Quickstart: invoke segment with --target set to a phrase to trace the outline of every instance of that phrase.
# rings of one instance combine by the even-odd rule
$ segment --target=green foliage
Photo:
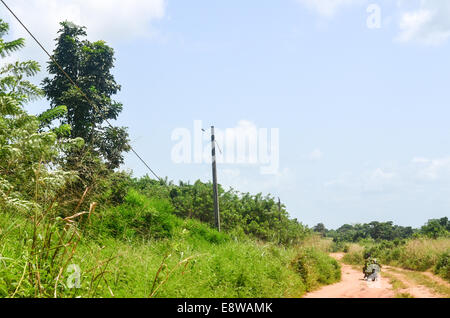
[[[365,260],[362,253],[360,252],[352,252],[350,253],[346,253],[343,258],[343,261],[348,264],[361,265],[365,264]]]
[[[341,269],[339,263],[334,259],[330,257],[325,253],[313,248],[302,248],[293,264],[299,273],[308,291],[310,291],[316,288],[321,284],[331,284],[340,280],[341,278]]]
[[[331,252],[335,253],[338,252],[343,252],[347,253],[349,249],[349,244],[342,241],[333,241],[333,243],[331,246]]]
[[[2,252],[0,263],[0,296],[45,297],[77,297],[169,297],[299,297],[307,291],[338,278],[337,273],[332,276],[333,261],[327,256],[314,251],[302,258],[306,263],[318,265],[317,271],[312,271],[307,280],[303,279],[292,261],[297,255],[297,248],[257,242],[245,237],[241,240],[231,239],[230,235],[218,232],[205,224],[193,219],[182,220],[174,216],[160,219],[157,223],[173,225],[169,233],[153,227],[152,219],[156,213],[163,215],[170,212],[170,205],[159,199],[147,198],[131,189],[123,204],[108,211],[101,210],[89,216],[75,218],[71,234],[77,228],[85,228],[80,236],[75,253],[57,254],[71,256],[51,266],[51,257],[39,260],[40,275],[46,277],[41,286],[40,293],[36,288],[36,275],[29,280],[28,275],[15,294],[26,261],[21,261],[21,254],[26,248],[27,236],[33,234],[32,225],[28,219],[12,220],[8,213],[0,214],[0,245]],[[68,289],[67,282],[71,273],[68,267],[59,267],[67,263],[79,265],[81,272],[80,289]],[[56,223],[51,223],[53,242],[57,242],[64,229]],[[37,240],[41,244],[47,244],[49,237],[39,230]],[[51,244],[40,251],[48,251],[55,246]],[[150,211],[150,219],[145,218],[146,211]],[[41,229],[49,228],[44,222]],[[148,226],[149,232],[144,231]],[[109,227],[116,224],[116,228]],[[119,215],[114,219],[109,218]]]
[[[103,178],[99,184],[100,191],[98,196],[94,199],[101,204],[108,206],[115,206],[121,204],[125,202],[125,198],[129,191],[132,183],[131,177],[130,173],[125,172],[121,171],[122,172],[113,172],[109,174],[106,178]]]
[[[55,132],[39,132],[39,119],[28,114],[23,109],[23,104],[30,100],[40,97],[40,90],[24,78],[34,75],[39,69],[39,65],[33,61],[5,65],[0,72],[0,251],[0,297],[54,297],[64,286],[59,279],[65,276],[64,272],[69,264],[79,240],[78,230],[72,220],[58,218],[58,207],[61,202],[59,194],[76,179],[76,173],[62,170],[56,163],[63,152],[80,146],[82,140],[61,139],[59,143]],[[0,39],[0,55],[4,56],[24,45],[22,40],[7,43]],[[0,35],[3,36],[8,29],[7,25],[0,21]]]
[[[379,241],[386,240],[390,240],[410,238],[414,234],[414,230],[410,227],[404,227],[396,225],[393,225],[393,222],[377,222],[375,221],[367,224],[358,224],[352,225],[346,224],[340,227],[339,229],[327,232],[327,237],[332,237],[335,242],[357,242],[366,239],[371,239]]]
[[[241,231],[258,239],[275,242],[282,244],[293,244],[301,241],[311,233],[308,228],[294,219],[289,219],[289,215],[282,204],[280,212],[277,203],[272,196],[262,196],[262,194],[252,195],[248,193],[240,193],[232,189],[225,191],[219,185],[219,198],[222,228],[226,231]],[[133,180],[133,186],[147,196],[157,196],[170,199],[174,207],[174,213],[179,217],[188,219],[193,218],[214,226],[212,184],[199,181],[192,184],[180,182],[179,186],[167,181],[160,182],[145,177]]]
[[[328,231],[323,223],[319,223],[311,229],[313,230],[313,231],[317,233],[321,234],[321,236],[325,237]]]
[[[18,39],[8,42],[4,41],[3,37],[8,33],[9,29],[9,25],[6,23],[1,19],[0,20],[0,56],[3,58],[20,49],[23,48],[25,44],[25,40],[22,38]]]
[[[300,277],[290,264],[296,252],[292,249],[283,249],[270,245],[255,244],[252,240],[239,242],[229,241],[219,244],[206,244],[203,240],[197,241],[185,234],[171,240],[161,240],[142,243],[137,242],[132,245],[126,242],[111,239],[103,241],[105,247],[99,256],[104,258],[111,253],[118,256],[108,267],[107,281],[115,297],[148,297],[179,298],[225,297],[229,298],[242,297],[300,297],[306,290]],[[89,245],[81,246],[80,266],[89,268],[91,259],[83,258],[83,254],[96,247],[90,241]],[[96,297],[112,297],[106,285],[102,284],[97,293]]]
[[[196,243],[203,242],[209,244],[221,244],[226,242],[230,240],[229,236],[223,232],[219,232],[207,225],[198,221],[190,219],[192,220],[187,220],[183,223],[183,227],[182,234],[188,236],[189,240]]]
[[[70,137],[75,138],[82,138],[89,146],[89,150],[102,157],[105,161],[109,169],[114,169],[124,162],[122,153],[130,150],[128,135],[124,127],[113,128],[105,124],[107,120],[117,119],[124,106],[110,98],[119,92],[121,86],[116,83],[111,71],[114,66],[114,50],[103,41],[91,42],[82,39],[86,34],[85,28],[66,21],[61,23],[61,27],[54,52],[53,57],[58,63],[94,104],[94,108],[80,92],[61,72],[57,65],[50,60],[48,70],[53,77],[44,79],[43,83],[45,93],[51,104],[51,109],[56,109],[62,105],[67,106],[67,112],[62,113],[53,111],[48,111],[42,115],[46,118],[45,125],[58,117],[63,124],[67,124],[71,126]]]
[[[26,212],[35,208],[41,208],[57,202],[58,193],[70,182],[74,181],[76,174],[70,171],[64,171],[54,164],[65,150],[76,148],[80,146],[81,140],[64,139],[62,143],[58,142],[54,132],[38,132],[39,120],[34,116],[27,114],[23,109],[23,104],[32,99],[39,97],[39,89],[22,78],[35,74],[39,67],[36,62],[30,61],[23,63],[18,62],[4,66],[0,72],[0,206],[10,209]],[[0,52],[8,53],[8,48],[12,49],[12,45],[6,45],[7,48],[0,47]],[[8,28],[0,21],[2,35]]]
[[[423,236],[436,239],[436,238],[449,236],[450,226],[450,222],[447,217],[445,217],[438,219],[431,219],[419,230],[415,230],[410,227],[405,227],[393,225],[393,222],[373,222],[366,224],[358,224],[352,225],[346,224],[335,230],[327,231],[326,234],[328,237],[332,237],[335,242],[358,242],[366,240],[374,240],[379,242],[384,241],[393,241],[406,239],[416,237]],[[319,232],[325,231],[321,226]],[[320,226],[322,224],[318,224],[316,227]]]
[[[421,234],[427,237],[437,239],[435,238],[449,236],[450,234],[450,222],[447,217],[445,217],[438,219],[434,219],[428,220],[428,221],[420,230],[420,234]]]
[[[134,190],[130,190],[125,199],[123,204],[106,210],[94,226],[98,228],[95,233],[96,235],[103,234],[107,234],[114,238],[129,240],[143,239],[148,240],[152,238],[170,238],[174,233],[174,228],[178,225],[179,221],[172,213],[170,203],[162,199],[154,198],[150,199],[140,194]]]
[[[12,96],[21,102],[25,102],[36,99],[42,96],[42,91],[28,80],[26,78],[33,76],[41,69],[38,63],[34,61],[21,62],[17,62],[8,64],[4,66],[0,69],[0,74],[1,78],[0,83],[0,90],[4,92],[7,91]]]
[[[442,254],[439,258],[435,266],[434,271],[437,274],[441,276],[447,280],[450,281],[450,250]]]

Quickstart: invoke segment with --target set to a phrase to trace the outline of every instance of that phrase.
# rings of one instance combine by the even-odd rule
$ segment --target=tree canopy
[[[130,150],[127,128],[123,127],[111,127],[106,121],[117,119],[123,108],[122,104],[113,100],[112,96],[118,93],[121,88],[116,82],[111,72],[114,65],[114,50],[103,41],[91,42],[85,39],[87,35],[85,27],[78,26],[67,21],[61,23],[61,27],[53,55],[54,59],[86,95],[88,99],[72,84],[53,61],[49,61],[47,69],[51,77],[44,78],[43,89],[52,106],[46,114],[46,124],[49,126],[53,119],[58,119],[63,123],[71,126],[70,138],[83,138],[91,151],[103,158],[110,169],[118,168],[123,162],[123,153]],[[60,106],[66,106],[67,112],[54,111],[61,110]]]

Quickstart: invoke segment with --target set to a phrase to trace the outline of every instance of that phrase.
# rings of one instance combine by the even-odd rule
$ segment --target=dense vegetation
[[[103,42],[90,43],[79,39],[87,34],[84,29],[65,21],[58,37],[54,57],[104,113],[99,117],[81,92],[50,63],[48,70],[53,77],[44,80],[42,90],[27,80],[41,69],[33,60],[5,65],[0,71],[0,297],[296,297],[323,284],[331,283],[340,279],[340,266],[322,250],[304,243],[313,233],[298,221],[290,219],[284,206],[278,206],[270,196],[254,195],[219,189],[224,233],[212,228],[212,185],[198,181],[192,185],[184,183],[177,185],[165,180],[152,180],[147,177],[136,179],[125,173],[113,170],[122,162],[122,151],[129,149],[125,128],[112,129],[105,123],[105,119],[116,118],[122,109],[122,105],[110,99],[120,88],[110,74],[114,52]],[[0,54],[3,58],[24,46],[24,39],[8,42],[2,40],[8,29],[8,25],[0,20]],[[38,116],[29,115],[24,108],[28,101],[45,96],[52,102],[50,109]]]
[[[174,215],[173,207],[167,199],[146,196],[130,189],[123,203],[106,209],[88,213],[77,217],[76,228],[67,227],[68,219],[36,227],[24,217],[3,212],[0,216],[0,227],[3,231],[0,240],[3,251],[0,269],[0,296],[33,297],[37,296],[48,297],[158,297],[296,297],[323,284],[334,282],[340,278],[340,266],[325,253],[312,247],[284,246],[268,242],[258,242],[243,234],[237,233],[219,233],[206,224],[195,219],[183,219]],[[74,268],[69,264],[75,264],[81,269],[80,288],[68,288]],[[31,236],[36,229],[37,239],[33,250],[33,241],[27,242],[24,238]],[[58,244],[66,233],[65,245],[57,252]],[[40,253],[36,261],[31,256],[37,247]],[[35,287],[38,276],[40,288]],[[72,237],[73,232],[80,235]]]
[[[367,224],[356,224],[352,225],[346,224],[335,230],[327,230],[325,226],[321,223],[317,224],[313,229],[315,232],[319,233],[323,236],[332,238],[336,242],[358,242],[365,239],[372,239],[376,241],[390,241],[407,239],[422,236],[430,238],[435,238],[448,236],[450,232],[450,222],[447,216],[439,219],[432,219],[419,229],[414,229],[411,227],[406,227],[395,225],[391,222],[377,222],[375,221]]]
[[[431,219],[419,229],[414,229],[407,227],[396,226],[391,222],[372,222],[368,224],[345,225],[336,230],[332,230],[328,231],[322,224],[315,225],[314,230],[322,235],[333,239],[333,249],[348,252],[343,259],[350,264],[363,264],[365,259],[370,256],[378,258],[383,263],[402,267],[408,269],[422,271],[432,270],[437,274],[450,281],[450,223],[447,217],[438,219]]]

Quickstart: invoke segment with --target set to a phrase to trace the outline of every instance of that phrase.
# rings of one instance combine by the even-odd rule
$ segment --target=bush
[[[347,253],[349,250],[349,244],[342,241],[333,241],[331,247],[331,252],[335,253],[338,252],[342,252]]]
[[[364,263],[364,255],[365,253],[364,248],[356,244],[353,244],[349,245],[346,253],[343,258],[343,261],[348,264],[360,265]]]
[[[126,196],[122,205],[102,211],[101,218],[94,223],[93,229],[96,234],[105,234],[115,238],[132,239],[140,237],[145,239],[158,238],[167,238],[172,236],[175,228],[180,222],[172,213],[170,202],[164,199],[154,198],[150,199],[131,189]]]
[[[304,283],[308,292],[323,284],[331,284],[340,280],[341,276],[341,271],[339,263],[325,253],[313,248],[302,248],[294,262],[294,264]]]
[[[440,256],[434,269],[434,272],[447,280],[450,280],[450,252],[448,251],[447,251]]]
[[[333,252],[333,248],[334,244],[331,239],[327,238],[323,238],[323,237],[315,233],[313,234],[307,238],[305,238],[301,244],[301,247],[310,247],[315,249],[326,253],[331,252]]]
[[[397,263],[401,266],[408,269],[421,271],[425,271],[430,269],[436,265],[441,254],[445,252],[449,249],[449,239],[442,238],[437,240],[429,239],[420,239],[412,240],[402,247],[401,248],[396,262],[392,256],[393,262]]]
[[[228,235],[224,234],[223,232],[219,232],[205,224],[195,220],[187,220],[185,224],[185,229],[188,233],[189,237],[192,241],[199,241],[206,242],[210,244],[219,244],[224,243],[230,240]]]

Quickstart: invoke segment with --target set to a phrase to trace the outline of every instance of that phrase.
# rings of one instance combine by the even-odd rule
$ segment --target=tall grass
[[[392,263],[398,264],[405,268],[414,270],[425,271],[435,266],[442,254],[450,251],[450,238],[439,238],[437,239],[418,239],[409,241],[404,247],[399,249],[399,252],[393,251],[391,256],[387,253]]]
[[[135,191],[130,191],[121,205],[95,210],[80,212],[64,219],[57,217],[57,209],[41,216],[39,220],[2,211],[0,217],[0,297],[210,297],[298,297],[322,284],[328,284],[339,279],[340,270],[333,260],[320,250],[326,245],[317,241],[314,247],[283,246],[254,240],[240,233],[220,233],[205,224],[193,219],[180,219],[174,215],[171,205],[162,198],[148,198]],[[80,269],[74,280],[74,269]]]
[[[308,291],[310,291],[321,285],[326,285],[334,283],[341,279],[341,269],[339,264],[334,258],[329,257],[326,253],[311,247],[309,248],[303,248],[299,253],[294,263]]]
[[[351,264],[362,265],[364,262],[364,248],[361,246],[355,243],[351,243],[348,247],[347,252],[344,256],[342,260],[346,263]]]
[[[312,235],[306,238],[300,245],[302,247],[311,247],[326,253],[333,252],[333,242],[331,238],[325,238],[320,235],[316,234],[312,234]]]
[[[79,224],[75,221],[84,215],[89,215],[93,211],[81,212],[65,218],[58,217],[55,209],[51,207],[43,210],[38,207],[34,207],[31,215],[23,215],[19,213],[11,214],[2,210],[0,214],[0,297],[57,297],[66,292],[66,285],[67,279],[71,274],[69,272],[81,239],[81,232],[79,228]],[[91,284],[103,278],[104,268],[103,272],[91,273],[89,277]],[[99,265],[96,259],[96,266],[103,269],[105,264]],[[91,292],[95,290],[95,285],[91,285]]]

